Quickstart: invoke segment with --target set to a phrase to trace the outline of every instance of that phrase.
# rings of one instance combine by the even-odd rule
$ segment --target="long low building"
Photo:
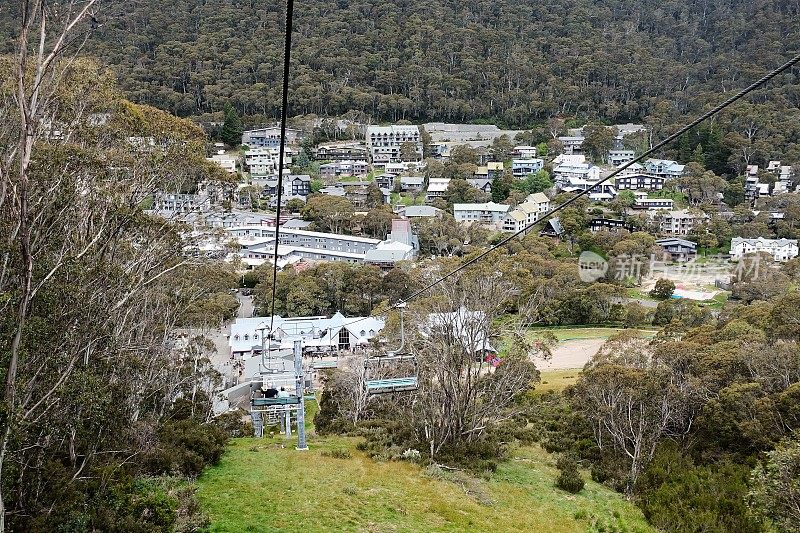
[[[353,263],[363,262],[376,265],[386,269],[392,268],[397,262],[414,258],[419,247],[417,237],[413,234],[408,220],[392,220],[392,231],[384,241],[363,237],[310,231],[301,229],[281,228],[277,252],[279,265],[294,262],[294,258],[316,261],[341,261]],[[227,234],[238,240],[240,247],[239,255],[247,264],[254,266],[271,259],[275,254],[275,228],[267,226],[246,226],[242,227],[226,228]]]
[[[350,350],[357,346],[364,346],[384,328],[385,321],[378,317],[356,317],[348,318],[338,312],[331,317],[319,316],[286,318],[278,316],[270,317],[239,318],[231,325],[231,333],[228,341],[232,358],[244,358],[260,355],[263,348],[270,347],[275,350],[291,350],[295,340],[301,340],[305,348],[322,348],[330,350]],[[271,339],[265,338],[269,333],[270,323],[274,330]]]

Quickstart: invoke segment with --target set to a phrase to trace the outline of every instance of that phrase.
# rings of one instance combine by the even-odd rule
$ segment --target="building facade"
[[[423,150],[419,127],[414,125],[394,125],[390,126],[371,126],[367,128],[366,135],[367,146],[371,160],[374,166],[383,167],[388,163],[397,163],[402,162],[401,149],[404,144],[410,143],[414,148],[418,160],[422,160]]]

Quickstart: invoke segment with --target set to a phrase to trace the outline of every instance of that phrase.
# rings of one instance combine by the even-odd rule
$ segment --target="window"
[[[253,337],[254,340],[258,340],[258,334],[254,334]]]
[[[247,334],[244,335],[244,339],[245,341],[249,340],[249,335]]]
[[[367,334],[366,333],[365,330],[361,330],[360,332],[360,336],[363,337]]]
[[[239,341],[240,338],[238,334],[234,336],[234,340],[237,341]]]

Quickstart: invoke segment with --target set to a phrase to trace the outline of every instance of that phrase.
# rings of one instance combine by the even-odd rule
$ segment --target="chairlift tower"
[[[251,416],[254,428],[254,436],[263,437],[265,424],[272,423],[280,423],[282,429],[287,437],[291,437],[291,413],[296,412],[297,433],[298,441],[296,449],[301,451],[308,450],[305,433],[304,382],[305,378],[302,361],[302,341],[296,340],[293,347],[294,365],[293,380],[295,384],[293,396],[266,397],[263,393],[257,395],[256,390],[251,391]],[[262,391],[273,382],[268,380],[287,375],[285,369],[279,370],[273,367],[270,347],[266,348],[263,332],[270,328],[260,328],[262,335],[262,347],[261,382],[258,387]],[[268,339],[272,342],[273,334],[267,334]]]

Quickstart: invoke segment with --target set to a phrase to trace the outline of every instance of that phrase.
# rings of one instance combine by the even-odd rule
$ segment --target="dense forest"
[[[295,8],[291,105],[293,114],[337,115],[353,110],[381,120],[425,120],[468,121],[488,119],[523,127],[556,115],[596,117],[612,122],[639,121],[651,116],[691,113],[718,99],[720,94],[744,86],[800,48],[800,2],[780,0],[566,0],[544,3],[533,0],[436,0],[429,2],[361,0],[308,0]],[[253,0],[189,0],[177,3],[160,0],[136,0],[107,4],[98,15],[99,25],[87,48],[114,68],[130,98],[185,116],[220,111],[228,100],[243,114],[275,116],[278,112],[284,25],[284,3]],[[796,109],[800,100],[798,88],[784,87],[773,106]],[[764,101],[769,90],[754,98]],[[786,75],[779,85],[792,80]]]

